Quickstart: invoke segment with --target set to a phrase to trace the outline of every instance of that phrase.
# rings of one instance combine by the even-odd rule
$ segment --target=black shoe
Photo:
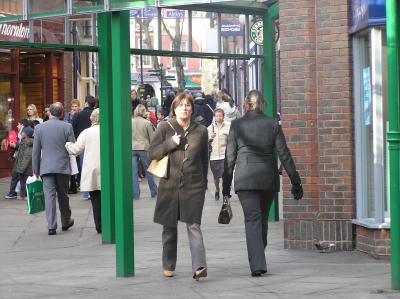
[[[100,228],[96,228],[97,233],[100,234],[102,233],[102,229]]]
[[[253,277],[260,277],[268,271],[264,270],[257,270],[251,273],[252,278]]]
[[[70,219],[69,223],[65,226],[62,226],[62,231],[66,231],[71,227],[74,225],[74,219]]]
[[[70,189],[69,191],[68,189],[68,194],[77,194],[77,189]]]
[[[6,199],[17,199],[17,193],[9,193],[3,197]]]
[[[48,229],[48,235],[56,235],[56,229]]]
[[[215,199],[217,202],[220,198],[219,192],[215,192]]]

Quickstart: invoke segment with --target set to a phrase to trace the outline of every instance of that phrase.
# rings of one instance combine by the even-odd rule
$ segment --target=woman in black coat
[[[232,121],[227,143],[226,156],[223,179],[223,191],[224,199],[229,196],[234,167],[235,168],[234,185],[244,212],[247,247],[250,266],[252,276],[262,276],[267,270],[265,255],[264,251],[267,244],[267,219],[274,196],[280,191],[279,176],[277,164],[277,155],[289,176],[292,184],[292,192],[296,200],[302,198],[303,194],[300,177],[297,171],[278,120],[265,116],[263,112],[266,104],[262,95],[259,91],[254,90],[249,92],[245,102],[247,112],[242,118]]]
[[[187,224],[187,228],[192,259],[193,277],[197,280],[201,277],[207,277],[206,260],[202,234],[200,227],[207,183],[208,161],[208,135],[206,127],[192,121],[192,115],[194,107],[192,95],[188,94],[177,94],[171,106],[173,116],[170,120],[161,122],[155,132],[150,144],[149,151],[150,158],[158,160],[169,154],[168,178],[160,178],[158,193],[154,216],[154,222],[163,225],[162,241],[163,245],[163,251],[162,258],[165,277],[170,277],[174,276],[177,254],[177,224],[179,220]]]

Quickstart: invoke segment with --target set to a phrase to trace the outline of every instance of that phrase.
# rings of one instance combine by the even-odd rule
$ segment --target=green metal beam
[[[210,59],[233,59],[248,60],[254,58],[263,59],[264,55],[239,54],[219,53],[213,53],[191,52],[177,51],[161,50],[145,49],[141,49],[131,48],[130,53],[136,55],[160,56],[177,57],[201,58]]]
[[[113,141],[113,120],[112,67],[111,63],[112,59],[112,52],[109,46],[111,43],[111,13],[101,13],[98,15],[99,47],[98,57],[99,65],[99,101],[101,109],[100,116],[100,128],[101,180],[102,230],[102,239],[103,243],[115,243],[115,221],[114,180],[114,157],[113,144],[109,141]]]
[[[399,4],[397,0],[386,0],[387,41],[388,63],[388,97],[389,101],[388,105],[389,115],[389,129],[387,134],[387,138],[389,145],[390,177],[390,199],[391,229],[390,233],[391,241],[391,273],[392,289],[400,290],[400,198],[400,144],[400,126],[399,117],[400,99],[399,82],[400,78],[399,69],[400,71],[399,35],[400,21]]]
[[[52,49],[57,49],[67,51],[71,51],[78,50],[76,51],[97,52],[99,47],[95,46],[82,45],[62,44],[58,44],[40,43],[22,42],[4,41],[0,41],[0,48],[19,48]]]
[[[275,32],[274,19],[278,17],[279,7],[277,2],[265,13],[263,21],[263,52],[264,56],[263,69],[263,95],[267,102],[267,107],[265,113],[270,117],[276,117],[276,111],[277,113],[276,104],[277,99],[276,92],[277,87],[276,80],[276,69],[275,36]],[[272,203],[268,219],[271,221],[279,221],[279,204],[277,196]]]
[[[202,11],[219,13],[236,14],[262,15],[265,14],[268,7],[259,3],[259,5],[255,7],[250,5],[243,5],[243,6],[228,4],[214,4],[216,3],[210,4],[200,4],[184,5],[172,7],[175,9],[189,10],[196,11]]]
[[[109,141],[114,147],[114,172],[115,202],[116,252],[116,267],[117,277],[125,277],[134,276],[134,253],[133,230],[133,212],[132,189],[132,176],[131,151],[132,147],[131,140],[132,133],[131,122],[131,112],[132,108],[130,98],[130,55],[129,50],[130,46],[129,29],[129,11],[122,12],[113,12],[111,22],[112,31],[111,36],[112,60],[112,71],[113,111],[113,139]]]

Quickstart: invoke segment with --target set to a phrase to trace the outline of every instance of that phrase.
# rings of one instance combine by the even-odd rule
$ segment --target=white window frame
[[[383,107],[383,102],[382,69],[381,65],[382,53],[382,30],[379,28],[372,28],[368,32],[370,43],[370,57],[366,57],[365,44],[365,35],[355,35],[353,38],[353,78],[354,86],[353,90],[354,102],[355,140],[356,184],[356,218],[353,223],[372,228],[385,228],[390,227],[390,219],[385,218],[384,204],[385,196],[385,167],[384,153],[387,150],[384,136],[384,125],[382,117]],[[367,193],[367,188],[366,167],[365,163],[366,155],[363,141],[366,138],[365,133],[362,129],[364,108],[363,101],[363,91],[362,62],[366,59],[370,59],[371,79],[372,126],[373,134],[373,149],[374,195],[374,218],[368,218]]]

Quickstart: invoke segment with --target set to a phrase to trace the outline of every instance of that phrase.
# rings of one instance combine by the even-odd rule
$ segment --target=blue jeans
[[[147,169],[150,163],[150,160],[148,156],[147,151],[141,150],[133,150],[132,153],[132,172],[133,172],[132,176],[133,182],[132,181],[133,191],[133,198],[137,200],[140,196],[140,190],[138,178],[138,168],[139,158],[142,163],[144,168],[146,171],[146,176],[148,183],[151,195],[151,197],[155,197],[157,194],[157,186],[154,180],[154,178],[152,174],[147,171]]]

